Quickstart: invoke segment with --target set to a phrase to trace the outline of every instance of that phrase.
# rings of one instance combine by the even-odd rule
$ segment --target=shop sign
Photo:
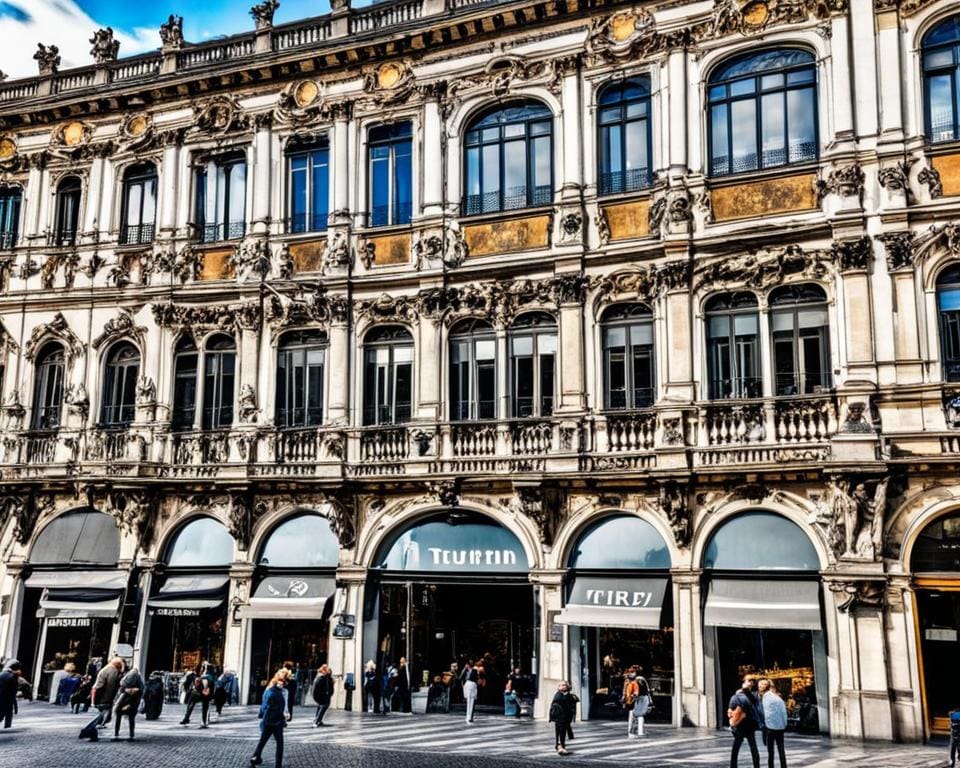
[[[627,609],[646,608],[662,608],[666,585],[666,579],[650,579],[577,577],[573,585],[568,603],[578,605]]]
[[[956,629],[942,628],[929,628],[925,630],[925,636],[927,640],[936,641],[956,642],[958,639],[958,632]]]
[[[155,615],[159,616],[180,617],[200,617],[200,609],[180,608],[170,607],[172,608],[155,608]]]
[[[50,628],[91,627],[91,619],[87,617],[83,618],[54,617],[54,618],[47,618],[47,627]]]
[[[443,521],[432,521],[411,527],[396,539],[379,559],[379,567],[392,571],[422,571],[459,573],[490,572],[525,572],[529,567],[528,559],[520,543],[514,535],[500,525],[469,522],[454,524]]]

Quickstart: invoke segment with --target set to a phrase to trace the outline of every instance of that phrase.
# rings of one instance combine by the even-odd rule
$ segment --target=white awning
[[[114,618],[118,615],[121,597],[119,595],[106,599],[87,602],[68,600],[57,600],[55,594],[44,593],[40,601],[37,613],[38,618]]]
[[[71,570],[59,570],[57,571],[35,571],[25,580],[25,586],[31,588],[97,589],[105,590],[125,590],[129,574],[125,571],[119,570],[95,571]]]
[[[229,580],[229,576],[215,574],[213,575],[172,576],[166,579],[159,591],[158,595],[164,595],[178,593],[214,592],[224,590]]]
[[[559,614],[556,619],[557,623],[570,625],[596,627],[615,628],[660,629],[661,607],[649,608],[617,608],[601,606],[567,605]]]
[[[774,628],[818,630],[822,629],[820,605],[820,583],[813,581],[779,581],[718,579],[711,580],[704,615],[704,625],[710,626],[754,628]]]
[[[266,619],[321,619],[328,599],[335,591],[335,579],[312,576],[269,576],[258,586],[248,605],[241,607],[240,613],[243,618]]]
[[[229,579],[227,575],[207,575],[171,576],[162,585],[157,595],[148,600],[148,607],[153,608],[169,608],[199,610],[219,607],[226,600],[226,589]]]

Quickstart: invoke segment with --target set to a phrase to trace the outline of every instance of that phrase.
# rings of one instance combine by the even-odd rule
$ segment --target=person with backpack
[[[114,706],[114,741],[119,740],[119,735],[122,718],[128,717],[129,740],[134,740],[135,720],[143,693],[144,683],[139,672],[134,666],[120,679],[119,690]]]
[[[734,737],[730,763],[731,768],[737,768],[740,749],[744,739],[748,743],[754,768],[760,768],[760,760],[756,740],[756,731],[761,725],[758,713],[757,701],[752,691],[753,687],[752,679],[744,676],[742,687],[731,698],[728,705],[727,716],[731,731]]]
[[[216,682],[212,672],[211,664],[204,663],[202,674],[196,675],[193,679],[193,685],[188,697],[187,709],[179,725],[189,726],[190,719],[197,703],[201,704],[201,729],[207,728],[209,724],[209,709]]]
[[[262,751],[270,737],[274,738],[276,746],[276,768],[282,768],[283,748],[283,732],[289,717],[284,690],[286,682],[286,670],[282,669],[271,680],[263,696],[259,712],[261,734],[253,756],[250,760],[251,767],[262,764]]]
[[[549,711],[549,721],[555,724],[555,749],[558,754],[563,755],[569,754],[565,746],[569,731],[571,731],[572,723],[575,718],[577,700],[572,694],[569,682],[561,681],[551,703]]]
[[[632,667],[628,673],[624,689],[624,699],[625,705],[628,709],[628,738],[640,738],[645,736],[644,727],[645,717],[651,705],[651,697],[648,683],[642,675],[642,667]]]
[[[313,681],[312,688],[312,695],[317,707],[315,715],[314,724],[315,728],[325,726],[323,719],[325,713],[329,707],[334,690],[331,670],[327,664],[323,664],[319,669]]]

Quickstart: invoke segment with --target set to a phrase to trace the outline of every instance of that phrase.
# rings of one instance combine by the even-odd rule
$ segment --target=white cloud
[[[32,59],[39,43],[58,46],[62,58],[61,69],[92,64],[89,40],[96,30],[107,25],[94,20],[80,8],[74,0],[1,0],[0,5],[0,40],[4,41],[0,55],[0,69],[12,78],[37,75],[37,63]],[[160,42],[158,29],[137,29],[129,33],[115,31],[117,39],[121,40],[120,57],[159,48]]]

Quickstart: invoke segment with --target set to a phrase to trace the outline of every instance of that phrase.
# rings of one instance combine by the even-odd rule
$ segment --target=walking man
[[[0,674],[0,717],[3,721],[3,728],[11,728],[15,706],[19,679],[22,669],[20,662],[15,659],[8,662]]]
[[[287,692],[286,698],[287,704],[288,720],[292,720],[293,709],[295,703],[300,703],[296,701],[298,690],[298,686],[295,665],[294,661],[285,661],[283,667],[286,671],[285,688]]]
[[[215,686],[215,681],[210,664],[204,663],[202,674],[194,677],[193,684],[188,694],[187,707],[183,718],[180,722],[180,725],[188,726],[194,709],[198,702],[201,706],[201,723],[200,728],[207,728],[209,723],[209,709]]]
[[[752,691],[752,679],[745,676],[741,689],[736,692],[729,701],[727,715],[734,738],[730,762],[730,768],[737,768],[739,754],[742,743],[745,739],[749,746],[752,760],[753,768],[760,768],[760,761],[755,734],[759,726],[757,701]]]
[[[283,748],[283,731],[289,716],[284,695],[286,676],[283,669],[274,676],[264,694],[259,712],[261,735],[253,756],[250,761],[251,766],[256,766],[262,763],[262,750],[272,735],[276,744],[276,768],[282,768]]]
[[[124,667],[124,662],[119,657],[115,657],[99,671],[91,693],[92,704],[99,710],[97,716],[80,731],[79,738],[94,741],[98,740],[98,727],[104,726],[110,721],[112,708],[119,689],[120,680]]]
[[[784,736],[787,725],[787,713],[785,703],[776,690],[769,679],[763,678],[758,683],[758,690],[763,711],[766,734],[766,743],[768,755],[768,768],[773,768],[774,762],[774,744],[777,748],[779,757],[780,768],[787,768],[785,753]]]
[[[478,694],[478,686],[479,674],[476,668],[468,664],[467,667],[467,673],[463,685],[463,689],[466,702],[466,724],[473,724],[474,720],[474,710]]]
[[[329,665],[323,664],[319,669],[312,686],[312,694],[317,707],[314,722],[314,727],[324,727],[323,718],[325,713],[329,707],[334,689],[331,672]]]
[[[135,720],[144,689],[144,682],[137,668],[131,668],[122,678],[119,684],[119,691],[114,708],[114,741],[119,740],[121,722],[124,716],[128,718],[129,738],[132,742],[134,738]]]

